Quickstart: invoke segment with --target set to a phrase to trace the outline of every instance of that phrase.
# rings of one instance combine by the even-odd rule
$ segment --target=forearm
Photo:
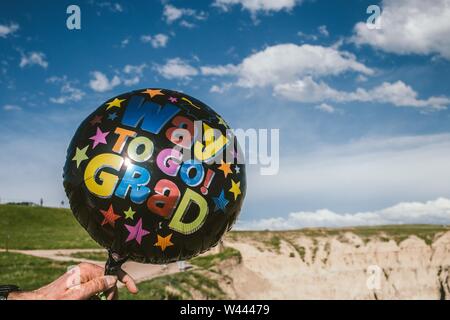
[[[15,292],[10,292],[8,295],[8,300],[36,300],[40,299],[38,294],[33,291],[26,292],[24,291],[13,291]]]

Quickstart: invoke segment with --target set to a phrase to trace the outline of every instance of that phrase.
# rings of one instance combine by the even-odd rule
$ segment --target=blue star
[[[219,209],[223,211],[223,213],[226,207],[226,205],[230,202],[225,198],[224,191],[223,189],[218,197],[213,197],[213,200],[216,206],[214,211],[218,211]]]
[[[108,114],[108,120],[115,120],[117,117],[117,113],[115,112]]]
[[[235,171],[238,175],[240,173],[240,169],[236,164],[235,166]]]

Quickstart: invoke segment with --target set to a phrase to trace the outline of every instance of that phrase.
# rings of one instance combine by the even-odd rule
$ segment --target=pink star
[[[108,132],[102,132],[98,126],[97,128],[96,135],[89,138],[90,139],[94,141],[93,145],[93,149],[99,144],[107,144],[106,140],[106,136],[110,133]]]
[[[137,244],[141,244],[142,238],[144,236],[149,234],[150,232],[144,229],[142,229],[142,219],[141,217],[135,226],[126,225],[125,223],[125,227],[128,229],[129,233],[128,238],[127,236],[126,242],[130,241],[134,239],[139,243]]]
[[[168,99],[171,103],[175,103],[179,100],[177,98],[173,97],[169,97]]]

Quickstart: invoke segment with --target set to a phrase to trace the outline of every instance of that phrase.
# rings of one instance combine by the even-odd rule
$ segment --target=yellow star
[[[230,167],[231,163],[226,163],[222,160],[221,159],[221,164],[218,169],[222,171],[223,171],[225,178],[226,178],[229,173],[232,173],[232,171]]]
[[[240,196],[241,192],[240,187],[240,182],[234,182],[234,180],[231,180],[232,184],[232,186],[229,190],[230,193],[231,191],[234,195],[234,200],[236,200],[239,194]]]
[[[107,110],[108,110],[113,107],[117,107],[120,108],[121,106],[121,104],[124,100],[125,102],[125,99],[121,99],[115,98],[114,100],[106,104],[108,105],[106,109]]]
[[[154,96],[163,95],[165,94],[161,92],[161,89],[147,89],[144,91],[140,93],[148,94],[152,99]]]
[[[134,214],[137,212],[133,211],[131,207],[128,207],[130,208],[126,211],[124,211],[125,217],[125,219],[129,219],[128,218],[132,219],[134,218]]]
[[[154,244],[154,246],[159,246],[163,252],[166,248],[174,245],[170,240],[171,240],[172,234],[167,235],[169,236],[163,237],[157,234],[157,243]]]
[[[86,160],[89,158],[86,156],[86,152],[88,148],[88,146],[87,146],[82,149],[76,148],[76,153],[74,157],[71,159],[74,161],[76,161],[77,168],[78,168],[82,161]]]

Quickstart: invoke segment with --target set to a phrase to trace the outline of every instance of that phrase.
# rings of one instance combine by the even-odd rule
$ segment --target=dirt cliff
[[[443,230],[434,232],[416,232],[385,230],[378,228],[374,233],[358,230],[321,231],[307,232],[234,232],[225,239],[225,245],[240,251],[241,260],[224,261],[218,266],[219,272],[225,276],[226,282],[220,281],[219,284],[230,298],[251,299],[450,299],[450,231]]]

